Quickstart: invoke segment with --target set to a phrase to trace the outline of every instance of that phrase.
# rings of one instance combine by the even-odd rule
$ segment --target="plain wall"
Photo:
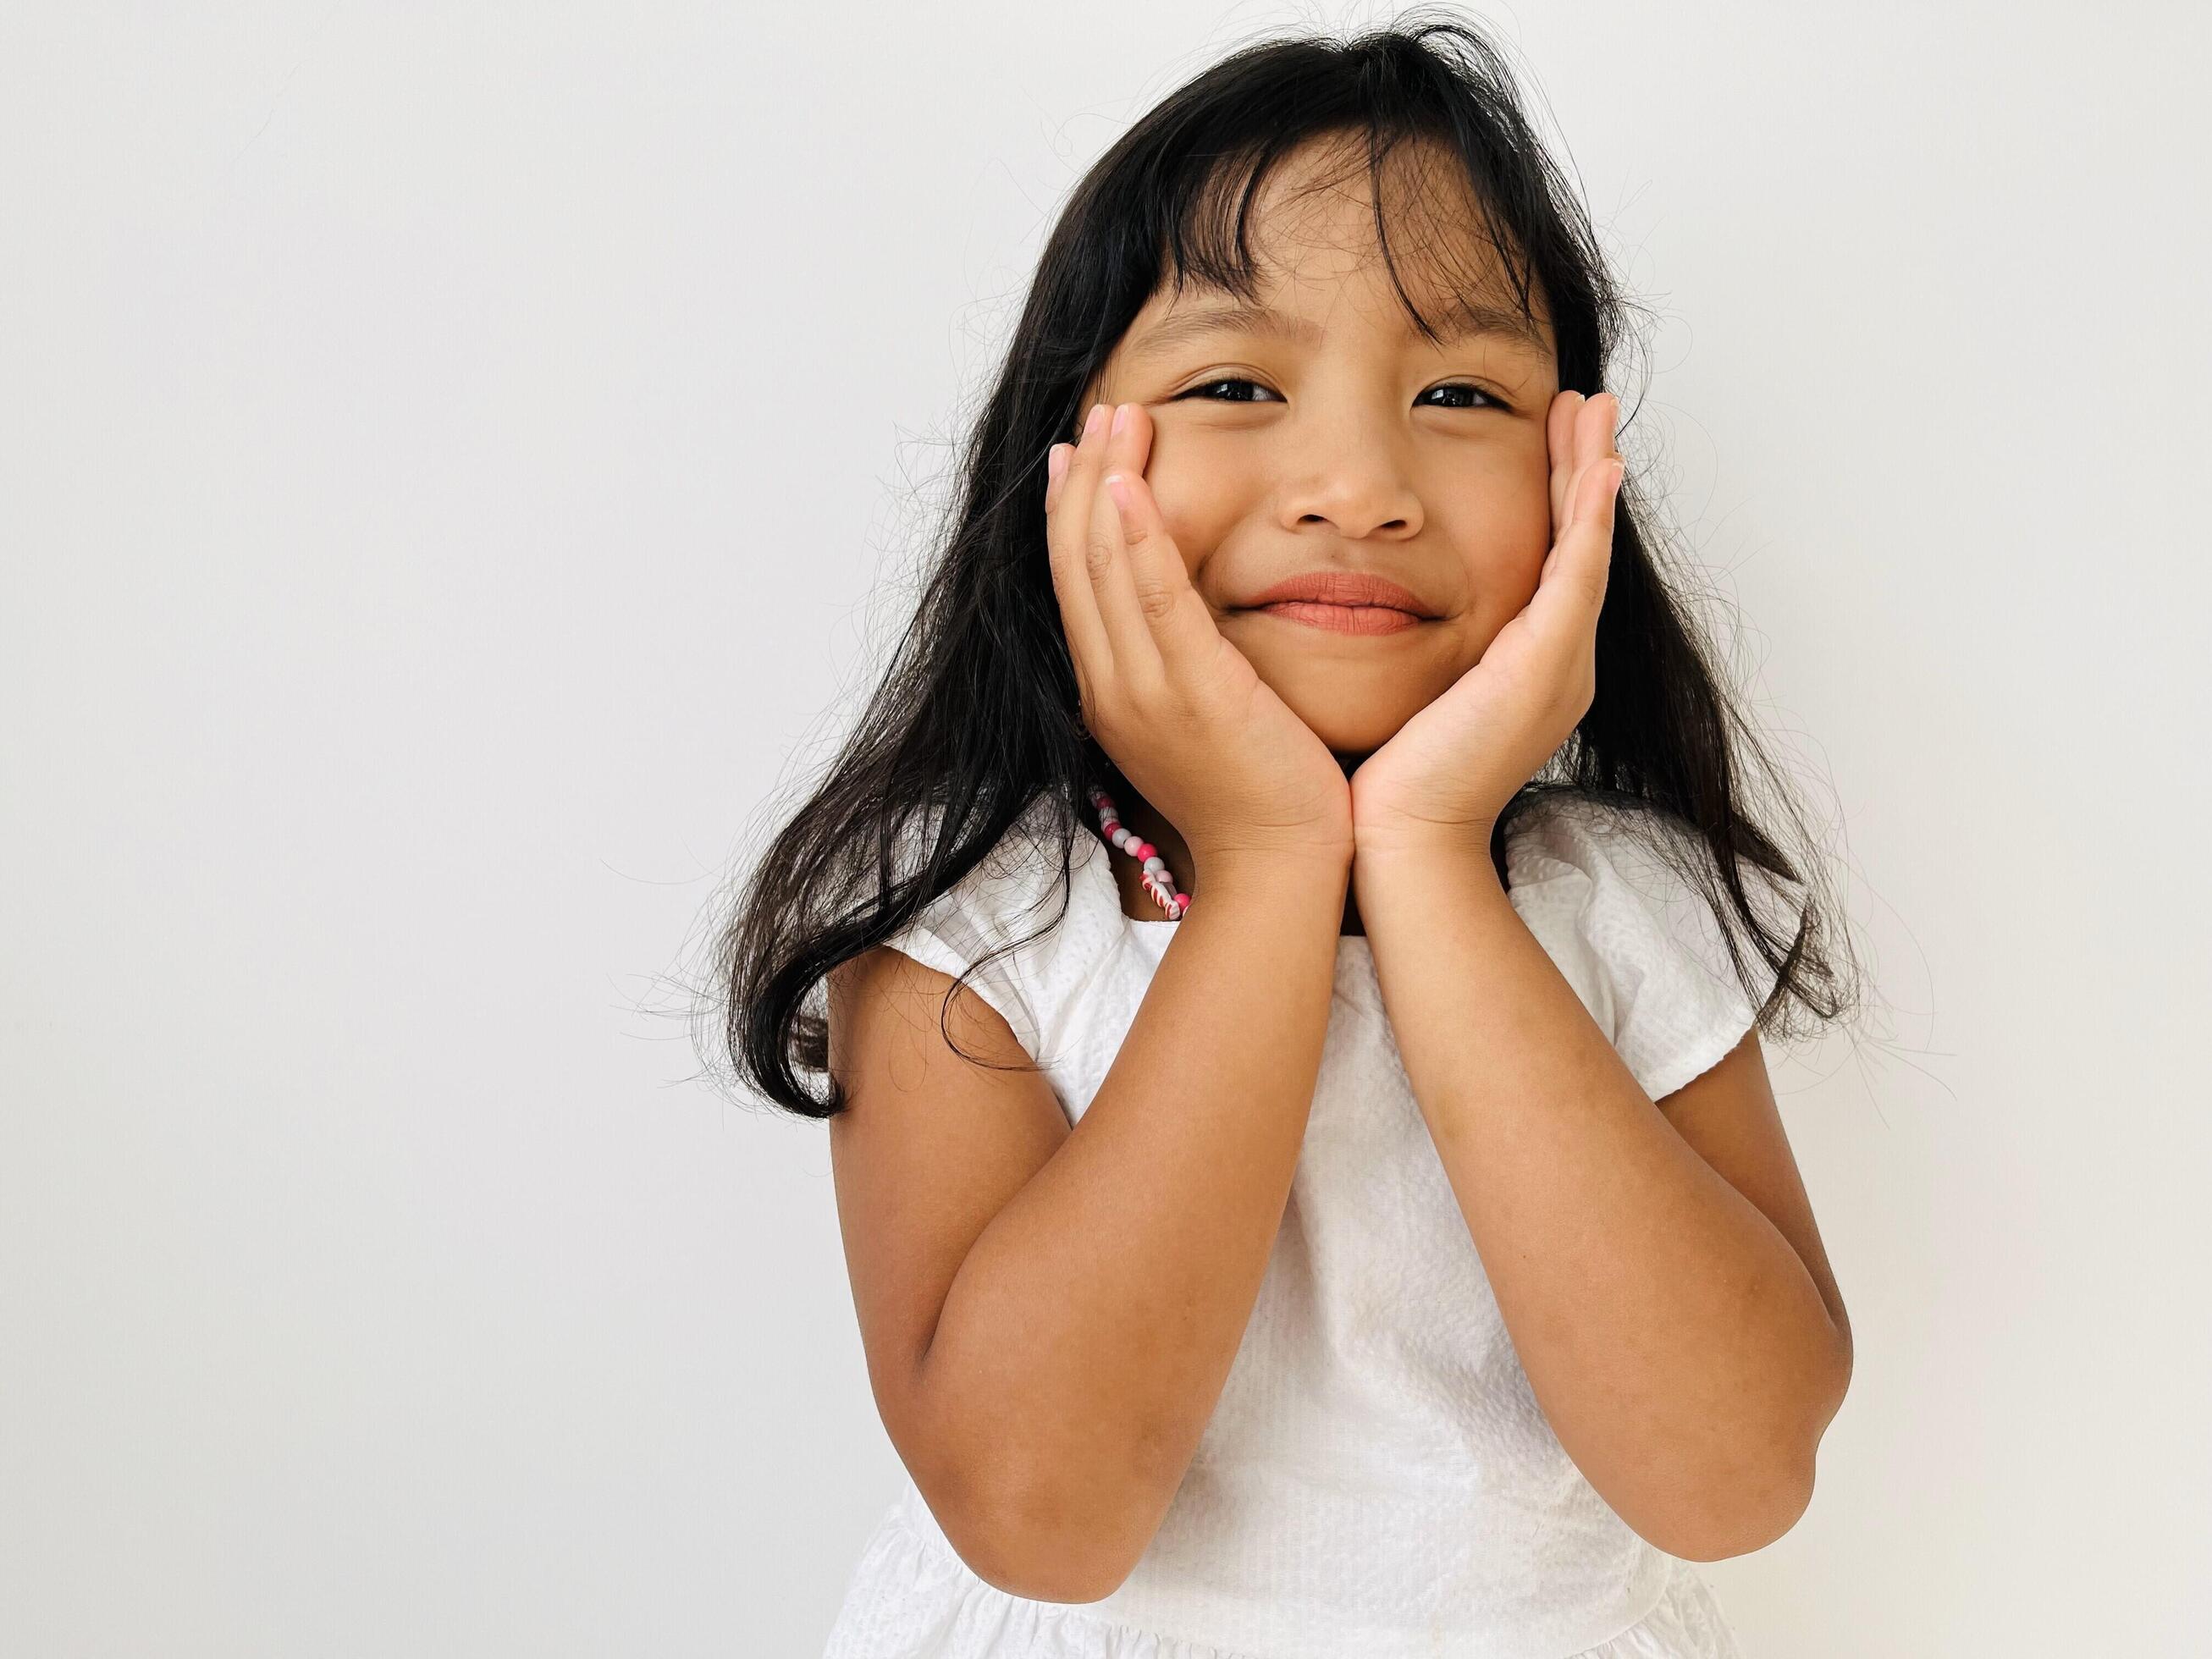
[[[698,1076],[683,988],[729,878],[836,735],[893,623],[948,462],[1065,192],[1144,107],[1224,50],[1281,25],[1382,21],[1383,8],[579,6],[15,5],[0,14],[0,1651],[49,1656],[813,1654],[898,1468],[867,1390],[820,1127],[726,1102]],[[1756,707],[1827,813],[1880,1000],[1870,1027],[1777,1061],[1786,1120],[1854,1320],[1857,1369],[1804,1520],[1771,1549],[1705,1568],[1753,1654],[1810,1659],[2182,1651],[2209,1623],[2205,1292],[2205,14],[2191,6],[1599,4],[1476,9],[1522,60],[1624,276],[1659,316],[1629,443],[1704,561]]]

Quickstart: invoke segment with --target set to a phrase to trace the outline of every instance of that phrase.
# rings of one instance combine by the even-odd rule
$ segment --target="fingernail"
[[[1128,425],[1130,404],[1123,404],[1116,406],[1112,420],[1111,431],[1114,434],[1121,434]]]
[[[1087,416],[1084,430],[1084,439],[1087,441],[1096,436],[1102,428],[1108,411],[1107,405],[1102,404],[1094,404]]]

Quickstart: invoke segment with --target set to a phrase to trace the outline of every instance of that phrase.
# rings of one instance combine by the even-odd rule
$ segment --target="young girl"
[[[1603,385],[1622,304],[1494,49],[1462,24],[1245,49],[1167,98],[1097,164],[1062,215],[969,451],[954,533],[887,681],[829,775],[767,850],[725,945],[732,1050],[760,1093],[830,1124],[836,1200],[873,1396],[910,1478],[860,1552],[829,1659],[1543,1659],[1730,1656],[1735,1642],[1693,1563],[1759,1549],[1796,1522],[1851,1367],[1848,1323],[1776,1112],[1758,1041],[1795,1005],[1825,1020],[1843,1009],[1813,857],[1792,860],[1740,810],[1753,744],[1650,553]]]

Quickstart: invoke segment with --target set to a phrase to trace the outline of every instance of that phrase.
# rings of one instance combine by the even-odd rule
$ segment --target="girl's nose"
[[[1410,478],[1386,447],[1369,440],[1340,446],[1317,444],[1286,459],[1279,491],[1282,522],[1289,528],[1324,521],[1348,539],[1379,536],[1401,538],[1417,533],[1422,523],[1421,504]]]

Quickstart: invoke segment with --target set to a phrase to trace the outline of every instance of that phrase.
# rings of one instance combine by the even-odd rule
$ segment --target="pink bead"
[[[1121,848],[1141,866],[1150,861],[1163,866],[1156,872],[1140,868],[1139,874],[1143,889],[1170,920],[1180,921],[1190,907],[1190,896],[1175,890],[1172,872],[1167,870],[1156,845],[1140,838],[1120,822],[1112,799],[1094,784],[1087,790],[1087,797],[1100,816],[1101,836],[1112,846],[1117,835],[1125,838]]]

